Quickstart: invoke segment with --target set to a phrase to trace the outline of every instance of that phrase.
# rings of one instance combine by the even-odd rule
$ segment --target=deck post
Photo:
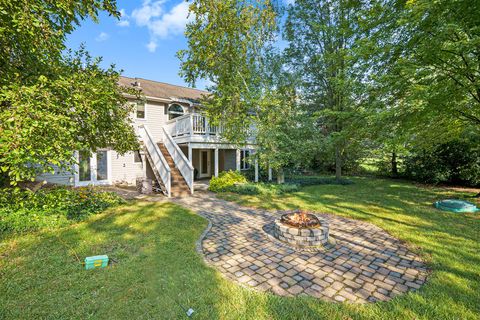
[[[192,164],[193,158],[193,152],[192,148],[191,143],[188,143],[188,159],[191,164]]]
[[[192,138],[194,131],[194,125],[193,114],[190,114],[189,119],[190,125],[189,134]]]
[[[272,181],[272,169],[269,164],[268,169],[268,181]]]
[[[217,177],[218,177],[219,171],[219,150],[220,149],[216,148],[214,150],[214,176]]]
[[[240,151],[241,153],[240,149],[236,149],[236,171],[240,171],[241,167],[240,166],[240,160],[241,158]]]
[[[255,182],[258,182],[259,180],[259,168],[258,159],[256,156],[254,160],[255,170]]]

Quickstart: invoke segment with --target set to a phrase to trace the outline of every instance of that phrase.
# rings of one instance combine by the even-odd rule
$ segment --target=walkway
[[[269,291],[282,296],[291,296],[306,294],[328,301],[345,301],[360,303],[389,300],[395,296],[419,288],[426,280],[427,269],[419,257],[414,254],[400,241],[374,225],[359,221],[326,214],[320,215],[330,223],[330,235],[335,238],[336,244],[333,249],[314,252],[298,252],[271,241],[261,227],[275,220],[275,213],[247,208],[216,198],[211,193],[197,192],[194,196],[175,200],[175,202],[191,209],[211,221],[211,227],[200,241],[198,249],[204,256],[207,263],[213,266],[228,278],[247,287],[255,288],[260,291]]]

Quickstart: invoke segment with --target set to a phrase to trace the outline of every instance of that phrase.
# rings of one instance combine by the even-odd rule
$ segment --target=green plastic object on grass
[[[107,255],[99,255],[97,256],[86,257],[85,260],[85,268],[86,270],[98,268],[103,268],[107,266],[108,264],[109,259]]]
[[[470,202],[462,200],[454,199],[448,199],[444,200],[441,200],[434,203],[435,207],[441,210],[454,212],[461,213],[471,213],[475,212],[480,211],[480,209],[476,207],[476,205]]]

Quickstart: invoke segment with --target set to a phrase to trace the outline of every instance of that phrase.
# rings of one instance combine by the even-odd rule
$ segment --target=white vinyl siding
[[[165,125],[168,119],[168,115],[164,113],[166,105],[164,103],[147,101],[145,104],[145,119],[137,119],[135,114],[133,117],[133,120],[136,131],[138,132],[138,126],[142,125],[146,125],[150,131],[155,141],[159,142],[163,141],[163,131],[162,129]]]
[[[63,185],[74,185],[74,173],[70,171],[66,170],[59,170],[56,166],[55,168],[55,172],[54,174],[50,173],[45,173],[38,176],[36,180],[39,181],[46,181],[49,183]]]
[[[116,151],[112,151],[112,158],[111,162],[112,166],[112,180],[111,178],[113,184],[124,183],[131,185],[135,185],[137,177],[143,177],[143,163],[134,163],[134,153],[130,152],[123,155],[118,154]]]

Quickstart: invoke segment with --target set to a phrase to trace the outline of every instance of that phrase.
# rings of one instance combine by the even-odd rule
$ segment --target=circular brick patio
[[[427,268],[418,256],[408,250],[404,243],[372,224],[327,214],[318,215],[329,223],[331,236],[337,241],[332,249],[311,252],[305,251],[297,251],[271,240],[262,228],[271,223],[281,214],[247,208],[216,198],[211,194],[198,192],[195,196],[174,200],[210,220],[210,226],[200,240],[198,249],[204,256],[207,263],[213,266],[230,279],[245,286],[262,291],[269,291],[282,296],[309,295],[328,301],[344,301],[360,303],[389,300],[395,296],[419,288],[426,280]]]

